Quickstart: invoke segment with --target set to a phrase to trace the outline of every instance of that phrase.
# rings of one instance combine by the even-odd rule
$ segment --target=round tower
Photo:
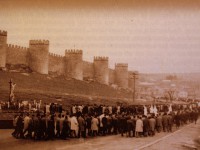
[[[83,60],[82,58],[83,54],[82,50],[67,50],[65,51],[66,65],[65,70],[66,76],[79,80],[83,80]]]
[[[115,64],[115,83],[119,86],[124,88],[128,88],[128,64],[124,63],[117,63],[119,64]]]
[[[6,56],[7,42],[7,32],[5,31],[1,31],[0,29],[0,68],[5,68],[6,66]]]
[[[42,74],[48,74],[48,69],[49,53],[49,41],[47,40],[30,40],[29,45],[29,52],[30,56],[29,63],[30,68],[34,71]]]
[[[94,57],[94,79],[98,82],[103,84],[107,84],[108,86],[109,80],[109,74],[108,61],[108,57]]]

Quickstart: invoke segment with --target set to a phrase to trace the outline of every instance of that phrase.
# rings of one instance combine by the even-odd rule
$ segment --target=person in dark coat
[[[163,130],[165,133],[168,129],[168,117],[166,112],[165,112],[162,117],[163,129]]]
[[[180,111],[178,111],[174,118],[174,119],[176,126],[177,129],[180,127],[181,121]]]
[[[147,137],[149,132],[149,121],[147,117],[147,116],[144,115],[143,118],[143,133],[144,137]]]
[[[70,128],[69,127],[68,118],[66,115],[65,118],[63,122],[63,127],[61,133],[61,138],[63,139],[67,139],[65,138],[69,137]]]
[[[198,110],[195,110],[194,113],[194,119],[195,125],[198,119],[199,115],[199,114]]]
[[[112,124],[112,118],[110,113],[107,117],[107,128],[108,134],[111,134]]]
[[[163,127],[161,126],[163,126],[162,123],[162,117],[160,113],[159,113],[157,117],[156,118],[156,129],[158,133],[161,132],[161,131]]]
[[[113,134],[115,134],[115,136],[118,132],[118,120],[116,115],[112,115],[112,124],[111,122],[113,129]]]
[[[17,125],[16,129],[17,127],[16,137],[18,138],[21,137],[19,138],[24,138],[23,129],[23,114],[20,114],[17,121]]]
[[[103,132],[103,136],[105,136],[107,133],[107,119],[106,114],[102,119],[103,129],[102,127]]]
[[[120,127],[121,135],[122,137],[125,132],[126,134],[127,129],[127,121],[124,115],[122,115],[122,117],[120,119]]]
[[[135,133],[136,125],[136,117],[135,114],[131,120],[132,120],[133,135],[133,137],[135,137]]]
[[[133,118],[129,117],[127,119],[127,129],[128,137],[129,137],[133,136],[131,134],[133,131],[133,126],[132,119]]]
[[[46,134],[47,136],[46,130],[47,132],[46,120],[45,115],[42,115],[41,118],[41,135],[42,139],[46,139]]]
[[[34,139],[36,140],[40,140],[42,135],[41,126],[41,121],[42,123],[40,114],[37,114],[37,117],[34,118]]]
[[[152,115],[149,119],[149,134],[150,136],[154,136],[155,135],[155,131],[156,121],[154,117],[154,115]]]
[[[169,114],[168,117],[168,132],[172,132],[173,121],[172,114]]]
[[[48,139],[53,140],[55,136],[55,132],[54,131],[55,127],[54,122],[54,115],[51,115],[50,119],[48,121],[48,126],[47,131],[48,135]]]
[[[86,130],[87,136],[92,136],[91,125],[92,118],[90,114],[88,115],[87,113],[85,116],[86,126]]]
[[[81,113],[80,116],[78,118],[79,130],[79,132],[78,135],[79,133],[78,137],[82,137],[85,138],[86,136],[85,128],[85,124],[86,124],[84,119]]]

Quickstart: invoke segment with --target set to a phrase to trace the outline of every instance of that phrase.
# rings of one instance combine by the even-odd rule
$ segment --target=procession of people
[[[200,110],[198,106],[195,107],[179,105],[178,106],[166,105],[159,106],[154,105],[144,106],[119,106],[91,105],[73,105],[70,112],[58,112],[50,110],[47,114],[47,112],[33,114],[27,113],[16,115],[13,120],[13,124],[15,129],[12,135],[17,138],[40,140],[69,139],[67,138],[86,138],[91,137],[111,135],[115,135],[119,134],[123,137],[134,137],[138,138],[141,137],[154,136],[161,132],[167,132],[171,133],[174,129],[179,128],[189,123],[196,123],[199,115]]]
[[[137,138],[142,137],[153,136],[161,132],[173,132],[174,128],[173,127],[177,128],[177,129],[186,124],[191,123],[196,123],[200,112],[200,107],[199,103],[187,104],[162,104],[142,105],[125,105],[119,104],[114,106],[96,105],[97,104],[89,105],[78,105],[76,104],[71,107],[70,111],[63,110],[62,105],[55,103],[45,104],[47,103],[42,104],[42,99],[38,103],[35,99],[33,103],[26,101],[22,103],[17,104],[13,103],[14,95],[14,87],[17,85],[10,80],[10,98],[7,107],[9,110],[11,102],[13,107],[21,112],[19,115],[15,115],[13,119],[13,124],[14,130],[12,134],[15,138],[31,139],[38,140],[52,140],[57,139],[80,138],[86,138],[91,137],[111,135],[115,135],[120,134],[123,138],[123,136],[130,137],[135,137]]]

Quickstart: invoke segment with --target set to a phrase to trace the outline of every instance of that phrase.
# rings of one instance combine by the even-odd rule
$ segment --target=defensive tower
[[[109,80],[109,75],[108,60],[110,58],[106,57],[94,57],[94,79],[98,82],[103,84],[107,84],[108,86]]]
[[[49,41],[47,40],[30,40],[29,45],[29,50],[30,58],[29,65],[32,70],[39,73],[44,74],[48,74],[48,70],[49,48]]]
[[[83,55],[83,51],[81,50],[66,50],[65,53],[66,64],[65,68],[65,72],[68,77],[73,78],[79,80],[83,80],[83,61],[82,57]]]
[[[5,31],[1,31],[0,29],[0,68],[5,68],[6,66],[6,54],[7,40],[7,32]]]
[[[124,63],[119,63],[115,64],[115,83],[119,86],[124,88],[128,88],[128,64]]]

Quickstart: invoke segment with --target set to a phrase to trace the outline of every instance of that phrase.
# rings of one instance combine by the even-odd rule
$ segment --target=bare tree
[[[165,94],[164,92],[164,96],[166,99],[167,100],[171,102],[176,98],[176,90],[174,89],[166,89]]]

